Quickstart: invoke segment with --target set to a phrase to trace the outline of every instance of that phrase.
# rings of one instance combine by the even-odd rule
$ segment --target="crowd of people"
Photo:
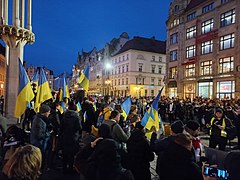
[[[156,127],[147,130],[141,123],[141,119],[151,106],[153,99],[149,97],[135,98],[131,98],[132,103],[128,116],[124,118],[121,104],[125,99],[122,97],[114,97],[106,96],[102,97],[90,96],[85,98],[81,101],[74,96],[70,99],[64,98],[61,103],[55,95],[56,99],[48,101],[42,104],[40,108],[39,113],[35,114],[31,109],[27,109],[23,118],[22,129],[16,126],[12,126],[3,130],[3,138],[1,147],[2,165],[2,171],[0,179],[24,179],[33,180],[41,178],[40,174],[55,168],[57,159],[62,159],[62,172],[65,174],[78,173],[80,179],[93,180],[135,180],[151,180],[150,163],[157,155],[156,171],[159,176],[160,180],[208,180],[216,180],[202,173],[203,164],[208,161],[203,157],[203,149],[200,137],[198,132],[203,131],[210,136],[209,143],[209,147],[225,151],[228,142],[238,136],[238,144],[235,148],[240,149],[240,101],[228,99],[219,100],[217,99],[207,99],[199,97],[192,100],[188,99],[171,98],[161,97],[158,105],[159,109],[158,112],[163,122],[171,125],[171,134],[161,134],[165,131],[157,131]],[[226,157],[226,168],[229,172],[230,180],[240,179],[240,153],[237,151]],[[146,133],[151,134],[149,139],[146,138]]]

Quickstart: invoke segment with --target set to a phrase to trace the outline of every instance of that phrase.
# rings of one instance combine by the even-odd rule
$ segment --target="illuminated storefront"
[[[221,82],[217,82],[217,92],[216,97],[219,98],[225,98],[229,97],[230,98],[234,98],[235,86],[235,81],[219,81]]]
[[[195,95],[195,90],[196,88],[194,83],[190,83],[192,84],[185,84],[184,87],[184,97],[187,98],[191,98],[191,99],[195,98],[196,94]]]
[[[198,85],[198,96],[200,96],[208,98],[212,98],[213,94],[213,82],[199,82]]]

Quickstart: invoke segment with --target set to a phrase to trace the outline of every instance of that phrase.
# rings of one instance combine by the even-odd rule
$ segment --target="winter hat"
[[[175,121],[175,122],[171,124],[171,128],[172,132],[177,133],[175,134],[182,133],[183,133],[184,127],[183,123],[181,122],[183,121],[177,120],[179,121]]]
[[[217,108],[216,110],[216,114],[218,111],[219,113],[223,113],[223,110],[221,108]]]
[[[200,126],[198,122],[194,121],[188,121],[186,125],[186,127],[194,131],[198,129]]]
[[[49,112],[51,109],[48,105],[44,104],[42,104],[39,111],[41,114],[44,113]]]

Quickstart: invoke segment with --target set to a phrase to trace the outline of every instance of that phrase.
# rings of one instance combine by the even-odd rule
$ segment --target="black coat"
[[[92,125],[96,125],[96,120],[95,111],[92,104],[88,103],[84,103],[82,107],[83,109],[82,108],[83,115],[86,111],[86,114],[87,118],[85,122],[83,120],[82,125],[83,131],[85,131],[89,133],[91,133],[91,129]]]
[[[86,167],[86,179],[89,180],[118,180],[116,179],[123,180],[134,180],[134,178],[131,172],[131,171],[122,168],[120,161],[120,157],[117,150],[118,150],[118,147],[117,142],[111,139],[103,139],[96,145],[94,150],[90,157],[89,156],[88,161]]]
[[[70,110],[68,110],[64,113],[60,128],[61,141],[63,149],[63,150],[68,151],[77,151],[78,149],[78,144],[79,136],[80,138],[79,132],[81,129],[80,122],[80,118],[77,112]]]
[[[161,160],[160,169],[160,179],[163,180],[203,180],[203,176],[202,175],[201,170],[196,163],[194,163],[192,159],[192,155],[191,151],[188,150],[180,145],[179,145],[174,142],[170,144],[164,153],[164,154]]]
[[[133,131],[129,139],[128,138],[127,146],[128,156],[127,154],[128,163],[127,163],[129,167],[128,167],[132,172],[135,178],[135,180],[146,180],[151,179],[150,167],[150,163],[149,162],[154,160],[154,153],[151,151],[149,143],[145,136],[145,135],[141,130],[135,129],[137,130]]]

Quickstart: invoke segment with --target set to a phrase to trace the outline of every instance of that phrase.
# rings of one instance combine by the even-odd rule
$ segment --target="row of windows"
[[[156,61],[156,57],[154,56],[152,56],[152,61],[156,62],[154,61]],[[161,62],[162,62],[162,57],[159,56],[158,61]]]
[[[129,71],[129,65],[127,64],[125,65],[119,66],[114,68],[113,70],[112,68],[112,74],[117,74],[124,73]]]
[[[233,9],[231,10],[221,14],[220,17],[220,27],[224,27],[231,24],[234,24],[236,20],[235,9]],[[210,19],[203,22],[202,21],[201,29],[201,33],[204,34],[205,34],[212,31],[214,27],[214,20],[212,19]],[[196,37],[197,31],[196,26],[193,26],[186,29],[186,39],[190,39]],[[176,33],[175,32],[172,36],[173,36],[173,40],[171,41],[171,35],[170,38],[170,44],[173,44],[178,42],[178,40],[176,38],[178,38],[178,34]],[[175,37],[175,40],[174,38]]]
[[[230,34],[220,37],[220,43],[219,50],[224,50],[232,48],[234,48],[235,38],[235,36],[233,32],[232,34]],[[201,45],[201,52],[202,56],[204,54],[212,53],[213,51],[213,40],[209,40],[211,41],[202,42]],[[193,45],[186,47],[186,58],[192,58],[196,56],[196,45]],[[177,56],[175,59],[171,59],[171,50],[170,55],[170,60],[172,61],[176,59],[177,61]],[[174,51],[176,51],[175,49]]]
[[[158,71],[156,72],[156,65],[151,65],[151,73],[156,73],[162,74],[163,72],[162,73],[163,67],[164,66],[158,66]],[[138,70],[139,72],[143,72],[143,65],[144,64],[140,63],[138,65]]]
[[[121,80],[122,80],[122,85],[128,85],[128,79],[127,77],[125,81],[124,77],[123,79],[119,79],[117,80],[116,78],[114,82],[114,80],[112,80],[112,85],[113,85],[117,86],[115,85],[121,85]],[[115,81],[115,84],[114,83]]]
[[[219,63],[218,70],[219,74],[231,72],[234,70],[234,57],[224,57],[226,58],[221,58],[219,59]],[[212,61],[211,60],[207,61],[201,62],[200,67],[200,74],[203,75],[211,75],[212,73]],[[196,75],[195,68],[195,64],[189,64],[191,65],[186,65],[185,70],[185,77],[192,77]],[[176,78],[177,72],[177,67],[173,67],[169,69],[169,78],[172,79]]]
[[[206,13],[214,9],[214,3],[214,2],[207,5],[202,8],[202,13]],[[187,15],[187,21],[194,20],[192,19],[196,18],[197,14],[196,16],[196,12],[197,11],[193,12],[192,13]],[[221,4],[223,4],[228,2],[231,0],[221,0]]]
[[[151,78],[151,80],[150,85],[154,86],[155,85],[160,85],[158,86],[162,85],[162,79],[160,78],[157,79],[157,84],[155,84],[155,78]],[[145,81],[144,83],[145,78],[138,78],[137,76],[136,80],[136,84],[139,85],[145,85]]]
[[[124,61],[129,59],[129,55],[127,53],[126,57],[124,54],[121,58],[121,56],[117,58],[116,57],[113,61],[113,65],[115,62],[115,64],[119,62]]]

